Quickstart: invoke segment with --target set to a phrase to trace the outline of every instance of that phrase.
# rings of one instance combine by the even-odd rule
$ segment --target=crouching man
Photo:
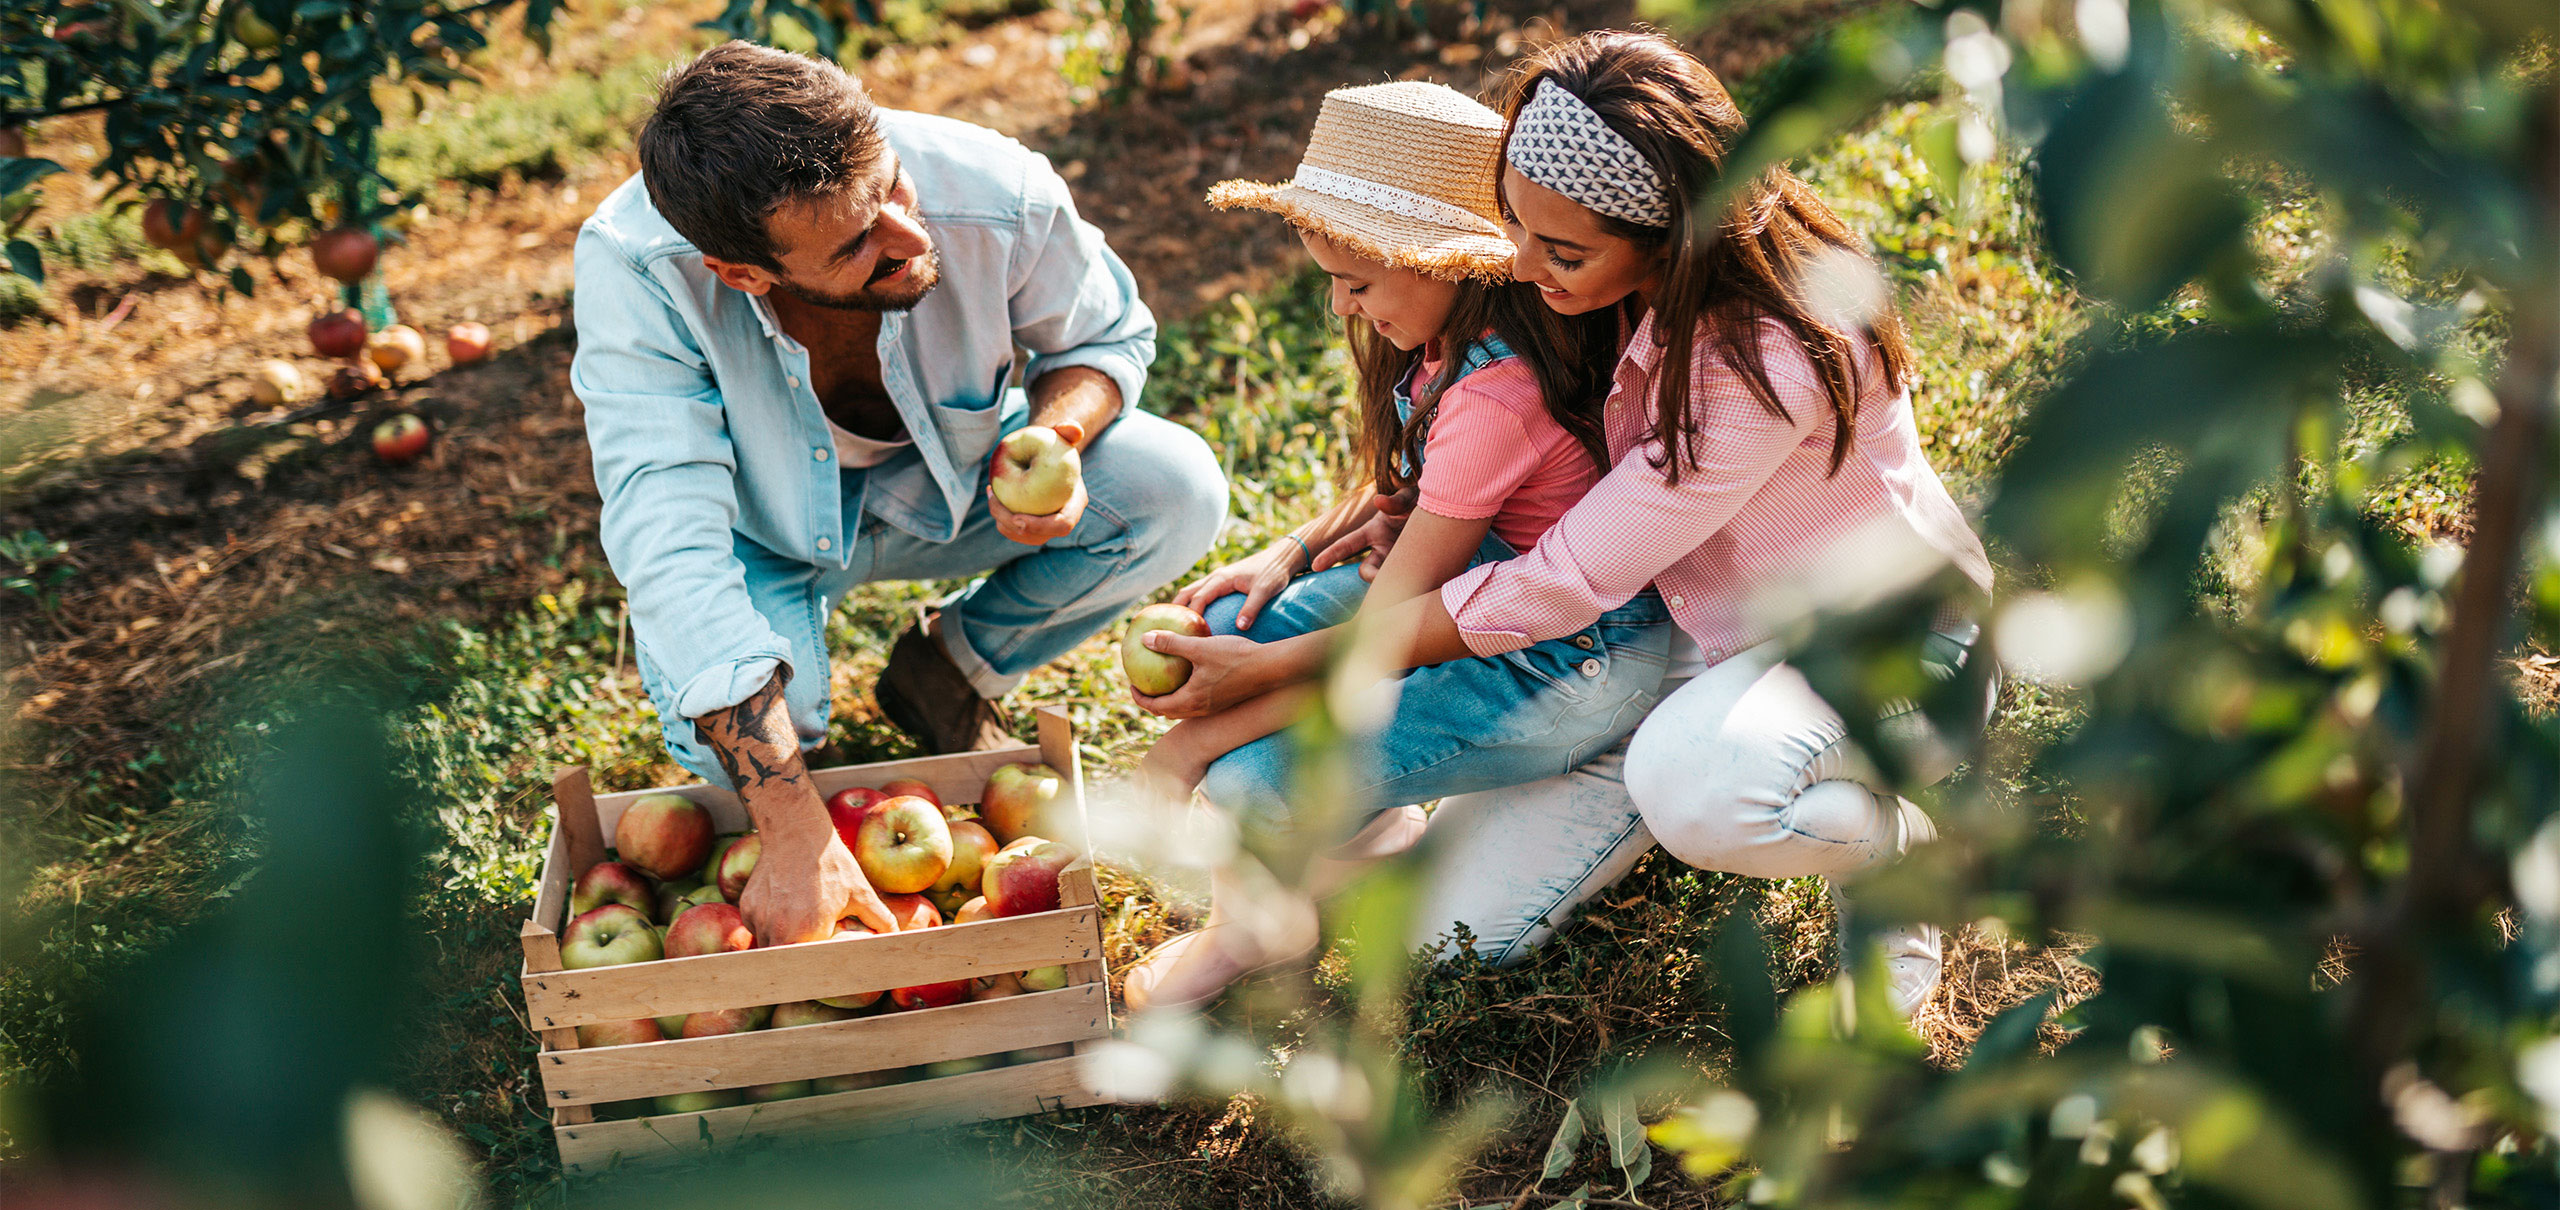
[[[830,706],[826,620],[851,588],[870,581],[980,578],[896,639],[874,693],[884,715],[935,754],[1012,744],[994,701],[1202,557],[1226,512],[1226,486],[1214,455],[1193,432],[1137,409],[1156,328],[1129,275],[1043,157],[996,133],[955,120],[874,108],[861,84],[830,63],[732,42],[671,73],[637,140],[642,172],[612,193],[582,228],[576,250],[574,389],[585,405],[607,556],[627,592],[641,673],[678,762],[739,792],[764,839],[757,877],[741,909],[764,945],[827,937],[841,915],[887,930],[888,916],[829,823],[802,756],[824,739]],[[1055,513],[1015,514],[989,493],[989,467],[1001,437],[1033,424],[1080,448],[1081,475]],[[1017,345],[1030,355],[1014,387]]]

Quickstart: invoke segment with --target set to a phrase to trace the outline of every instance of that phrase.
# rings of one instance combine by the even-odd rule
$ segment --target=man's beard
[[[866,285],[865,289],[843,294],[830,294],[813,291],[787,279],[781,281],[778,286],[800,302],[829,309],[870,312],[893,312],[913,309],[939,282],[938,250],[928,250],[923,256],[906,261],[883,261],[875,272],[874,280],[896,272],[901,264],[913,264],[909,277],[890,291],[883,292]]]

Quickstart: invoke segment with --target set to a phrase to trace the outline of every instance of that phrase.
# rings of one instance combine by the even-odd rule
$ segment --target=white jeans
[[[1848,874],[1890,858],[1932,835],[1927,819],[1912,803],[1872,786],[1881,779],[1848,738],[1844,721],[1768,643],[1716,664],[1667,695],[1625,743],[1570,773],[1526,784],[1443,799],[1422,840],[1427,877],[1415,942],[1429,944],[1465,926],[1479,955],[1497,964],[1514,961],[1545,940],[1579,902],[1621,878],[1653,844],[1696,867],[1768,878]],[[1955,756],[1915,708],[1888,715],[1880,724],[1929,780],[1951,771]]]

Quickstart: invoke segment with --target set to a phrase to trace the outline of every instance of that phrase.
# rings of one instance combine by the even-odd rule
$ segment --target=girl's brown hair
[[[1399,418],[1394,392],[1421,356],[1421,350],[1400,350],[1364,323],[1348,324],[1347,338],[1355,371],[1360,420],[1354,443],[1355,466],[1366,468],[1381,492],[1393,493],[1414,481],[1406,468],[1419,466],[1429,425],[1443,394],[1461,375],[1469,346],[1488,331],[1500,337],[1534,374],[1549,415],[1577,441],[1602,473],[1610,462],[1600,416],[1616,355],[1615,319],[1604,315],[1569,317],[1557,314],[1537,297],[1534,285],[1466,278],[1455,283],[1457,297],[1439,340],[1442,363],[1431,381],[1415,389],[1410,419]]]
[[[1664,350],[1657,377],[1652,436],[1665,447],[1657,463],[1676,484],[1683,468],[1696,468],[1702,436],[1688,408],[1698,326],[1708,324],[1719,356],[1774,416],[1792,421],[1766,369],[1760,320],[1775,319],[1787,327],[1812,361],[1834,414],[1831,472],[1836,474],[1857,435],[1857,402],[1862,391],[1859,338],[1872,342],[1882,357],[1887,388],[1898,390],[1906,380],[1912,356],[1904,327],[1889,306],[1881,309],[1851,334],[1819,318],[1806,293],[1817,259],[1842,254],[1867,258],[1865,245],[1811,189],[1781,166],[1743,187],[1721,215],[1702,215],[1692,203],[1719,184],[1727,154],[1746,132],[1746,118],[1711,71],[1670,40],[1649,31],[1598,31],[1534,51],[1514,76],[1502,105],[1506,138],[1539,80],[1550,78],[1586,103],[1650,163],[1673,196],[1670,226],[1647,227],[1594,211],[1603,230],[1664,255],[1665,265],[1652,302],[1654,331]]]

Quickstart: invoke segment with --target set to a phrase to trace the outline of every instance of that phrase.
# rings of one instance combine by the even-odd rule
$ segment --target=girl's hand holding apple
[[[1132,690],[1132,699],[1141,707],[1162,717],[1181,719],[1204,717],[1313,675],[1298,666],[1297,652],[1305,645],[1292,642],[1260,643],[1238,636],[1195,637],[1166,631],[1151,631],[1138,637],[1148,650],[1189,660],[1192,665],[1190,676],[1176,690],[1162,696],[1149,696]]]

